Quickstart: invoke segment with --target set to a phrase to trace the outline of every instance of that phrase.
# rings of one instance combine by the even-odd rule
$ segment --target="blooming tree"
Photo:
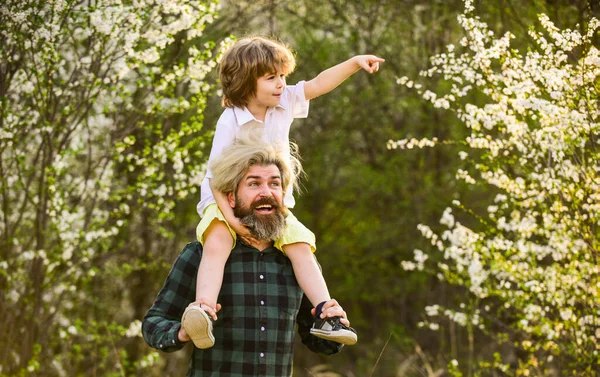
[[[7,0],[0,5],[0,274],[0,334],[0,375],[74,375],[91,370],[102,375],[125,374],[147,365],[156,357],[153,353],[133,361],[117,349],[126,339],[139,333],[139,320],[128,327],[126,314],[112,322],[101,322],[99,314],[120,306],[108,297],[97,297],[105,283],[117,285],[123,271],[109,263],[128,250],[133,224],[142,221],[153,228],[145,231],[165,233],[164,221],[170,219],[176,202],[196,191],[202,169],[201,138],[199,134],[208,86],[204,79],[216,64],[211,52],[215,44],[203,38],[203,28],[215,18],[217,2],[212,0],[105,0],[87,1],[65,0]]]
[[[465,12],[457,18],[466,33],[459,46],[448,45],[447,52],[431,57],[431,68],[421,73],[424,78],[442,75],[449,84],[449,93],[435,93],[405,77],[398,79],[398,83],[415,89],[435,107],[454,111],[470,132],[466,138],[457,142],[465,148],[459,155],[464,164],[455,176],[469,184],[490,186],[498,193],[485,214],[476,214],[458,201],[453,205],[479,219],[479,227],[469,227],[456,220],[450,207],[444,213],[440,222],[447,230],[436,232],[426,225],[420,225],[419,230],[441,254],[433,257],[415,249],[415,260],[403,262],[404,269],[433,271],[442,280],[468,288],[470,296],[459,308],[443,308],[435,304],[426,308],[428,320],[423,323],[435,331],[439,326],[440,317],[446,317],[473,332],[480,331],[511,347],[513,352],[497,353],[492,360],[480,360],[478,371],[482,373],[490,368],[511,375],[546,375],[552,371],[565,375],[592,376],[600,369],[600,289],[598,259],[600,248],[600,208],[599,97],[600,53],[592,41],[598,36],[599,20],[593,17],[585,26],[586,32],[559,29],[543,14],[538,17],[543,31],[530,30],[529,36],[534,43],[524,55],[510,46],[512,35],[509,31],[499,38],[475,15],[471,0],[465,0]],[[412,140],[389,141],[388,148],[410,148],[436,145],[438,140]],[[447,366],[450,372],[459,375],[463,372],[456,359]],[[486,100],[473,104],[474,93],[482,94]]]

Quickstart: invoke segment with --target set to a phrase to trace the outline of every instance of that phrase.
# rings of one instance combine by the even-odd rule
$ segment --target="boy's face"
[[[284,74],[279,72],[274,73],[268,73],[258,78],[257,83],[256,95],[249,101],[249,107],[257,107],[264,108],[277,106],[280,102],[281,95],[286,85],[286,78]]]

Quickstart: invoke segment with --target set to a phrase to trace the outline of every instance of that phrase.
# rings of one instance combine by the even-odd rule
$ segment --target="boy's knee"
[[[226,247],[231,250],[233,243],[233,238],[226,224],[221,221],[217,220],[213,220],[211,224],[207,229],[205,233],[205,244],[204,242],[205,249],[218,248],[220,249]]]
[[[297,243],[283,245],[283,250],[287,256],[291,259],[298,259],[313,258],[312,247],[308,243],[300,242]]]

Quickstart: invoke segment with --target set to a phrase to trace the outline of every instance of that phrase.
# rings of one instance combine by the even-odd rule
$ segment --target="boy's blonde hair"
[[[251,166],[257,165],[262,166],[271,165],[275,165],[280,171],[282,187],[284,194],[290,185],[297,187],[299,177],[303,174],[302,166],[297,155],[297,147],[292,143],[290,147],[291,151],[289,154],[284,145],[266,143],[255,138],[237,139],[234,144],[224,149],[221,155],[211,163],[210,168],[212,172],[211,187],[225,194],[236,193],[240,182]]]
[[[222,103],[224,107],[246,107],[251,99],[256,93],[258,78],[268,73],[280,72],[287,76],[295,70],[295,57],[289,48],[280,42],[262,37],[256,36],[241,39],[235,43],[223,54],[220,63],[219,75],[222,87],[223,95]]]

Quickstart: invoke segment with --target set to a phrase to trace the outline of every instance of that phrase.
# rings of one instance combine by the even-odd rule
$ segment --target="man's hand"
[[[216,313],[220,311],[222,307],[221,304],[216,303],[216,308],[211,308],[210,304],[206,298],[200,298],[200,299],[189,304],[188,307],[193,306],[199,306],[211,317],[216,321],[217,317]],[[183,327],[182,325],[178,332],[178,338],[180,342],[186,342],[191,340],[191,339]]]
[[[330,317],[341,317],[340,321],[344,326],[350,327],[350,323],[347,317],[346,313],[343,309],[335,299],[330,299],[323,305],[322,309],[321,318]],[[311,313],[314,317],[316,314],[316,308],[311,309]]]
[[[203,297],[200,298],[200,299],[189,304],[188,307],[195,306],[199,306],[215,321],[218,319],[216,313],[221,310],[221,305],[217,303],[215,308],[213,303],[211,303],[207,298]]]
[[[379,64],[386,60],[378,57],[374,55],[359,55],[354,57],[355,60],[359,67],[372,74],[379,70]]]
[[[187,342],[191,340],[191,339],[183,327],[184,326],[181,326],[178,332],[178,340],[181,342]]]

